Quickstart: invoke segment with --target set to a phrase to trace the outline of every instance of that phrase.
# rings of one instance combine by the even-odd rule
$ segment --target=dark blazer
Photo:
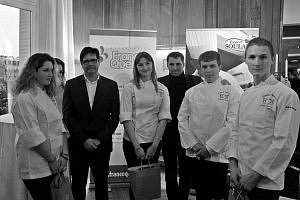
[[[106,150],[112,151],[112,136],[119,122],[119,107],[120,107],[118,86],[116,82],[102,76],[99,77],[96,90],[92,110],[90,107],[86,85],[84,76],[82,75],[69,80],[68,80],[65,86],[63,98],[63,120],[70,133],[70,141],[76,145],[82,145],[89,138],[96,138],[100,140],[99,148]]]

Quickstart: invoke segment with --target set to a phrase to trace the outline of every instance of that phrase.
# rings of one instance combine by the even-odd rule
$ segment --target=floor
[[[124,185],[121,184],[116,187],[111,187],[109,194],[109,199],[112,200],[129,200],[128,187],[126,184]],[[163,170],[161,172],[161,197],[154,200],[166,200],[168,199],[166,193],[166,186],[164,174],[165,176],[165,174]],[[91,188],[87,188],[87,196],[86,200],[95,200],[95,198],[94,189],[92,185]],[[193,190],[191,190],[190,193],[189,200],[196,200],[196,197]],[[294,199],[284,197],[280,197],[280,199],[278,200],[296,200]]]
[[[120,185],[115,185],[110,188],[109,197],[110,200],[129,200],[128,185],[129,184],[118,184]],[[164,166],[162,159],[160,159],[161,173],[161,197],[154,200],[167,200],[166,189],[165,177]],[[94,189],[92,185],[90,188],[87,188],[87,196],[86,200],[95,200],[95,198]],[[190,191],[189,200],[196,200],[195,192],[192,188]],[[295,199],[285,197],[280,197],[280,199],[278,200],[297,200]],[[297,172],[297,176],[298,178],[298,174]]]
[[[129,200],[128,190],[127,186],[123,184],[124,185],[119,185],[116,187],[112,186],[110,191],[109,194],[109,199],[112,200]],[[164,171],[162,169],[161,174],[161,197],[154,200],[167,200],[166,190],[165,175]],[[88,189],[87,190],[87,196],[86,200],[95,200],[94,192],[94,188],[92,187]],[[191,193],[189,197],[189,200],[196,200],[195,194],[194,196],[193,194],[193,190],[191,190]]]

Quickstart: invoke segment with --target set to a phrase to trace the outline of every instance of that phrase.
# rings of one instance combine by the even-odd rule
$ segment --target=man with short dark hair
[[[179,52],[171,52],[167,57],[167,66],[169,70],[169,75],[159,78],[158,77],[158,81],[164,84],[168,88],[170,97],[170,108],[172,119],[172,121],[168,123],[163,136],[162,141],[162,151],[164,159],[165,168],[166,191],[169,200],[187,200],[189,195],[190,174],[186,166],[189,165],[189,158],[185,154],[185,149],[182,148],[180,144],[180,136],[178,130],[178,123],[177,116],[182,100],[184,97],[185,91],[201,82],[201,78],[193,75],[188,75],[184,73],[184,56]],[[179,185],[177,179],[177,171],[179,165]]]
[[[230,135],[230,129],[234,126],[237,112],[240,95],[231,85],[222,84],[222,80],[219,74],[221,67],[220,54],[215,51],[207,51],[200,55],[198,60],[200,68],[197,69],[205,81],[191,88],[186,92],[178,114],[178,127],[180,134],[181,144],[186,150],[186,155],[190,157],[193,161],[188,170],[193,174],[197,200],[212,200],[210,199],[220,200],[225,198],[226,179],[228,170],[228,161],[225,155],[227,147],[227,142]]]
[[[110,156],[112,149],[112,136],[119,122],[119,108],[120,104],[118,87],[116,82],[102,76],[98,72],[100,55],[98,49],[90,47],[84,47],[80,54],[80,62],[83,68],[84,74],[69,80],[66,82],[63,98],[63,119],[70,133],[69,143],[70,169],[72,177],[72,190],[75,200],[84,200],[86,196],[86,186],[89,167],[91,168],[95,183],[95,192],[96,200],[108,200],[108,194],[107,180]]]
[[[229,142],[229,147],[228,156],[230,163],[230,183],[232,187],[238,187],[247,192],[247,194],[250,200],[264,199],[265,200],[278,200],[280,197],[280,192],[284,187],[284,173],[290,161],[296,146],[299,128],[300,110],[299,98],[295,91],[279,81],[271,74],[271,69],[274,62],[274,50],[271,42],[263,38],[258,37],[250,40],[245,49],[245,61],[252,76],[254,81],[252,86],[245,91],[240,99],[237,122],[233,128]]]

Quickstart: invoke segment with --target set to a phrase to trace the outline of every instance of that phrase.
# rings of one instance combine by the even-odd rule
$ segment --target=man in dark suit
[[[72,189],[75,200],[84,200],[86,195],[86,186],[89,166],[91,169],[95,183],[95,192],[96,200],[108,200],[108,194],[107,180],[110,156],[112,149],[112,136],[119,122],[119,105],[120,107],[118,87],[116,82],[102,76],[98,72],[100,55],[98,49],[89,47],[84,47],[80,54],[80,60],[84,74],[67,81],[64,91],[63,100],[63,118],[66,126],[70,133],[69,144],[70,168],[72,179]]]
[[[165,173],[166,189],[167,195],[169,200],[187,200],[189,195],[189,188],[191,175],[186,167],[191,162],[189,162],[191,158],[188,158],[185,154],[185,149],[181,147],[180,139],[180,135],[178,129],[178,123],[177,116],[183,99],[186,91],[190,88],[202,82],[201,78],[197,76],[190,75],[184,74],[184,56],[179,52],[171,52],[167,57],[167,66],[169,70],[169,75],[159,78],[158,77],[158,81],[165,85],[168,88],[170,97],[170,108],[172,119],[172,121],[167,124],[162,140],[162,150],[165,166]],[[179,164],[179,185],[177,179],[177,170]]]

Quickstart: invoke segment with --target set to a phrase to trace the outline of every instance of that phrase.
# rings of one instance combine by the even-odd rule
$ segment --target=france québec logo
[[[229,92],[227,91],[219,91],[218,94],[218,100],[227,101],[229,100]]]
[[[261,106],[267,107],[270,108],[274,106],[276,102],[276,97],[272,94],[265,94],[267,95],[263,95],[262,98],[262,102]]]
[[[102,46],[99,47],[100,53],[100,63],[104,61],[103,60],[108,58],[108,54],[105,52],[104,51],[104,47]]]

